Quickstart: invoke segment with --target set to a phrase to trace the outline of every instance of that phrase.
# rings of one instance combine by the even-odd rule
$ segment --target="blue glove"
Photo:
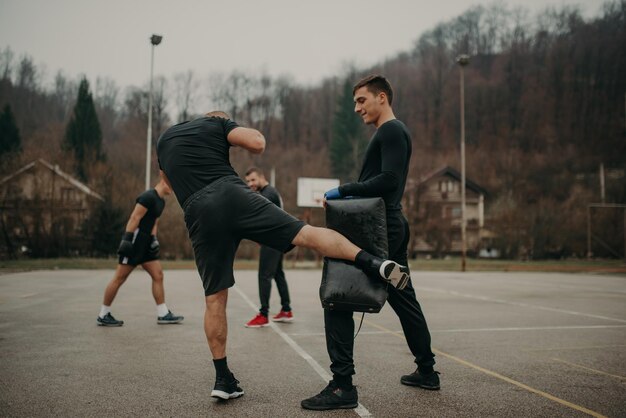
[[[329,190],[324,194],[324,198],[327,200],[341,199],[342,197],[341,193],[340,193],[338,188],[334,188],[330,190]]]

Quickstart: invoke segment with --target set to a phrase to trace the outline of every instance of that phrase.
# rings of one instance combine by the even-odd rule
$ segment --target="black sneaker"
[[[412,386],[416,386],[424,389],[431,390],[440,390],[440,385],[439,372],[435,371],[429,374],[421,374],[418,368],[416,371],[408,375],[401,376],[401,383],[405,385]]]
[[[331,380],[326,388],[322,390],[319,394],[310,398],[301,401],[302,408],[312,410],[352,409],[358,407],[358,395],[356,387],[352,386],[351,390],[346,390],[339,387],[335,381]]]
[[[228,377],[217,377],[216,382],[214,388],[211,393],[211,396],[217,398],[225,400],[237,398],[243,395],[244,391],[238,386],[240,382],[232,374]]]
[[[111,314],[112,313],[108,313],[102,318],[98,317],[97,322],[98,326],[118,327],[123,325],[124,321],[120,320],[116,320]]]
[[[410,271],[408,267],[399,264],[394,261],[390,260],[386,260],[381,263],[379,270],[379,273],[383,279],[391,284],[400,291],[405,288],[410,278]]]
[[[160,317],[157,318],[157,323],[160,324],[176,324],[181,322],[185,319],[184,318],[183,316],[178,316],[174,315],[171,311],[167,311],[169,312],[164,316]]]

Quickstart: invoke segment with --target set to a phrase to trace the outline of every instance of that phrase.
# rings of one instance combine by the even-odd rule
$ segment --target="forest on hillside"
[[[409,178],[415,184],[428,173],[446,164],[460,170],[460,70],[455,59],[460,54],[469,54],[471,63],[464,69],[467,177],[487,190],[487,226],[496,236],[504,257],[549,258],[587,255],[587,205],[602,202],[600,166],[604,174],[604,203],[626,204],[626,1],[608,1],[599,15],[586,19],[573,7],[553,8],[533,17],[525,10],[500,4],[476,7],[417,36],[413,48],[370,68],[351,68],[314,86],[299,86],[289,78],[249,72],[198,74],[192,69],[168,78],[157,76],[154,83],[153,146],[161,132],[170,125],[218,108],[227,112],[240,124],[262,130],[268,141],[266,153],[257,157],[233,148],[230,160],[241,175],[250,164],[276,171],[276,187],[281,191],[287,212],[301,217],[304,209],[296,207],[296,182],[298,177],[340,177],[344,182],[357,177],[362,153],[372,132],[353,113],[352,84],[363,76],[376,72],[385,75],[395,88],[394,112],[408,127],[413,137],[413,154]],[[21,56],[7,45],[0,53],[0,178],[41,157],[78,177],[107,199],[98,212],[107,224],[91,229],[93,248],[81,249],[93,255],[112,255],[136,196],[144,190],[146,129],[148,121],[148,85],[120,87],[112,79],[72,79],[60,71],[52,76],[30,56]],[[593,254],[605,257],[623,257],[625,253],[626,216],[623,209],[593,209]],[[174,258],[193,257],[179,205],[171,197],[160,222],[162,254]],[[78,97],[92,99],[96,120],[88,137],[70,140],[72,122],[80,108]],[[43,256],[70,254],[70,248],[56,247],[56,253],[40,251]],[[323,213],[314,209],[313,224],[323,225]],[[253,255],[255,246],[243,246],[241,256]],[[157,176],[156,156],[153,151],[152,178]]]

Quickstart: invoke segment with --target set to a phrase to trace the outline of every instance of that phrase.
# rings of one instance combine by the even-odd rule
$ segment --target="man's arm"
[[[155,236],[157,235],[158,225],[159,219],[157,218],[152,229],[151,234],[151,235]]]
[[[229,132],[227,138],[228,142],[232,145],[241,147],[254,154],[260,154],[264,151],[266,143],[264,136],[256,129],[240,127],[236,127]]]
[[[172,191],[174,190],[171,185],[171,184],[164,171],[160,169],[159,172],[160,172],[160,176],[165,182]]]
[[[134,251],[132,241],[133,241],[134,231],[138,228],[140,221],[147,212],[147,208],[140,204],[136,204],[135,208],[131,214],[126,226],[120,245],[117,252],[122,256],[127,257],[131,257]]]
[[[125,231],[128,232],[134,232],[138,227],[141,220],[146,213],[148,209],[141,204],[137,203],[127,223]]]
[[[375,197],[382,196],[397,189],[401,183],[408,153],[408,145],[402,133],[390,126],[386,131],[380,133],[384,135],[380,142],[381,164],[381,173],[363,182],[349,183],[343,185],[338,188],[341,197],[350,196]]]

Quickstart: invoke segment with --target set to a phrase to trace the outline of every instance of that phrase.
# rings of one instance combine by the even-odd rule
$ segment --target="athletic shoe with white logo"
[[[125,322],[121,320],[117,320],[110,314],[112,313],[108,313],[102,318],[98,317],[97,322],[98,326],[117,327],[122,326]]]
[[[379,273],[381,277],[392,285],[399,290],[401,290],[405,288],[410,278],[410,271],[408,267],[399,264],[391,260],[386,260],[381,263],[379,270]]]
[[[289,322],[293,321],[293,315],[292,311],[287,311],[281,310],[278,314],[272,317],[272,320],[276,322]]]
[[[157,318],[157,323],[160,324],[177,324],[183,321],[184,320],[184,316],[180,316],[174,315],[171,311],[167,311],[169,312],[164,316],[160,317]]]
[[[267,317],[259,313],[252,319],[245,324],[245,327],[252,328],[257,328],[264,327],[269,325],[269,322]]]
[[[240,382],[232,374],[228,377],[217,377],[214,388],[211,393],[212,397],[221,399],[225,400],[237,398],[243,395],[244,393],[243,389],[238,386]]]

